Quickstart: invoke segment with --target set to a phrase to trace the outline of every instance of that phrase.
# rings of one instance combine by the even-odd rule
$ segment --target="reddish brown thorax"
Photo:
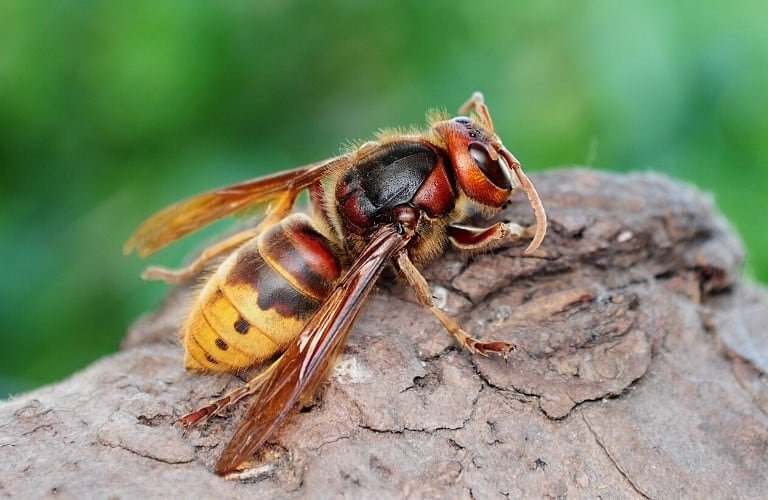
[[[371,234],[379,225],[395,222],[394,211],[398,206],[407,205],[423,211],[431,217],[438,217],[449,213],[454,205],[456,192],[445,166],[443,154],[434,146],[423,141],[399,141],[384,145],[373,154],[369,155],[347,170],[340,178],[335,189],[335,197],[341,222],[345,230],[357,235]]]

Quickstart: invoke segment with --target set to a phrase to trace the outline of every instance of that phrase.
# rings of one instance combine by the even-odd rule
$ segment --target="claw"
[[[502,341],[497,341],[483,342],[473,339],[468,339],[465,346],[468,350],[474,354],[479,354],[485,357],[490,357],[491,353],[499,354],[501,356],[506,360],[510,351],[516,349],[514,345],[510,343]]]
[[[176,422],[184,428],[184,431],[188,431],[190,428],[199,423],[205,423],[222,407],[217,404],[211,404],[206,406],[179,418]]]
[[[186,430],[197,424],[202,424],[206,422],[215,415],[220,414],[223,410],[239,401],[244,397],[252,392],[253,388],[251,384],[247,384],[232,391],[223,397],[218,399],[199,409],[181,417],[176,421]],[[258,376],[255,380],[259,380]]]

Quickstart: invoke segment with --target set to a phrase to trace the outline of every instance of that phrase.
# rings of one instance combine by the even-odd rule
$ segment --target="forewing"
[[[193,196],[169,206],[144,221],[125,244],[123,249],[126,254],[135,250],[142,256],[148,255],[176,240],[222,217],[277,198],[287,193],[296,193],[325,176],[334,168],[342,168],[350,162],[350,157],[346,155],[333,158],[309,165],[236,184]]]
[[[232,473],[258,450],[278,427],[304,392],[316,386],[343,343],[363,303],[387,262],[408,243],[410,236],[399,234],[393,226],[385,226],[377,232],[336,288],[313,316],[296,339],[270,370],[270,374],[230,441],[224,449],[216,467],[216,472],[222,476]]]

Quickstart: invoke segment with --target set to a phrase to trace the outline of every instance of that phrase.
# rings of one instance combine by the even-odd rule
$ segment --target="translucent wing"
[[[229,443],[225,447],[215,469],[218,474],[225,475],[234,472],[260,448],[277,428],[297,401],[306,391],[316,387],[343,343],[363,303],[387,262],[408,243],[412,234],[399,234],[392,225],[387,225],[377,232],[328,298],[314,315],[294,342],[270,369],[270,373]]]
[[[176,240],[216,220],[249,207],[288,195],[290,205],[300,191],[328,174],[332,169],[341,168],[350,162],[350,156],[340,156],[313,164],[236,184],[193,196],[167,207],[143,222],[125,244],[123,250],[127,254],[135,250],[142,256],[148,255]]]

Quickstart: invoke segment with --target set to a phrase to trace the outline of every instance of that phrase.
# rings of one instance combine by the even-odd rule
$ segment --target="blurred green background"
[[[138,281],[146,262],[121,256],[121,244],[140,221],[158,209],[191,193],[334,155],[346,139],[366,137],[379,127],[422,123],[427,107],[445,107],[452,111],[476,89],[484,91],[500,134],[529,172],[562,164],[583,164],[622,171],[653,169],[693,182],[710,191],[744,237],[750,253],[746,274],[768,281],[768,232],[763,224],[768,207],[768,12],[765,1],[521,2],[422,1],[418,2],[292,1],[232,2],[134,0],[130,2],[0,0],[0,256],[5,268],[0,281],[0,397],[61,378],[116,348],[129,322],[158,303],[167,287]],[[150,259],[153,264],[177,265],[202,239],[189,238]]]

